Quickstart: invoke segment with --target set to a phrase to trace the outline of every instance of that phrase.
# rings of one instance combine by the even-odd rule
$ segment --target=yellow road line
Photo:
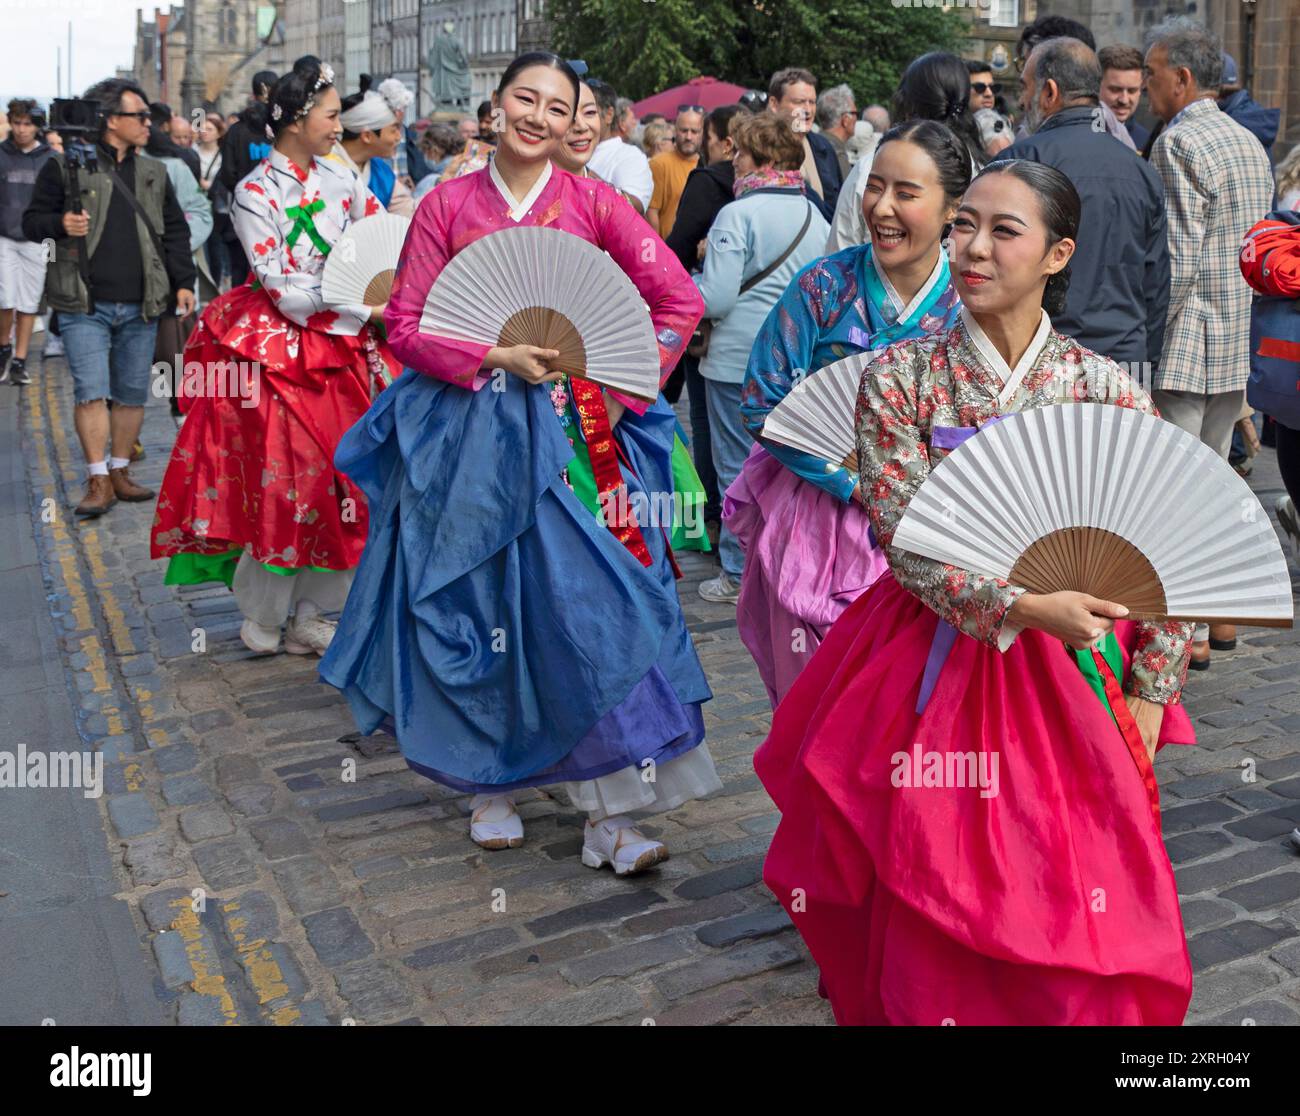
[[[289,991],[281,970],[264,938],[246,940],[243,932],[248,920],[234,913],[239,910],[239,900],[231,900],[222,904],[222,910],[228,915],[227,926],[233,936],[241,961],[262,1005],[287,996]],[[268,1017],[276,1026],[293,1025],[301,1016],[300,1010],[288,1003],[271,1012]]]
[[[220,1009],[227,1026],[239,1023],[237,1007],[221,972],[219,960],[211,957],[202,940],[201,924],[188,899],[181,896],[170,903],[178,912],[170,927],[181,935],[194,975],[191,987],[196,993],[216,997],[220,1003]]]

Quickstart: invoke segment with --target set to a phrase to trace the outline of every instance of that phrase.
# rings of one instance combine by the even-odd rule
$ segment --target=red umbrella
[[[635,103],[632,107],[638,119],[650,113],[660,113],[672,120],[680,105],[698,105],[707,110],[738,102],[746,88],[706,76],[697,76],[686,83],[659,93]]]

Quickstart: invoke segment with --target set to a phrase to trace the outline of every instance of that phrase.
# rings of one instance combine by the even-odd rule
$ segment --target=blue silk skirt
[[[561,477],[573,452],[550,400],[549,388],[505,375],[476,393],[406,370],[342,438],[335,462],[365,493],[371,518],[367,543],[335,636],[320,665],[320,678],[344,692],[360,731],[391,730],[413,770],[461,791],[486,791],[596,778],[650,758],[660,765],[696,747],[705,736],[700,704],[712,696],[682,616],[664,533],[657,525],[642,528],[653,563],[646,569],[580,502]],[[632,468],[623,467],[634,508],[637,493],[670,492],[674,415],[662,398],[642,417],[628,411],[614,430]]]

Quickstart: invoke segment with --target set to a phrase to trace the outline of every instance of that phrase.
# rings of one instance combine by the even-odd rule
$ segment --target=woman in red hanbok
[[[1070,591],[1046,595],[895,549],[890,543],[904,510],[935,463],[980,425],[1017,411],[1075,400],[1154,410],[1149,398],[1114,364],[1052,330],[1046,312],[1064,303],[1065,268],[1078,232],[1079,198],[1064,175],[1038,163],[1012,162],[985,169],[966,193],[951,232],[952,272],[964,309],[949,333],[895,343],[870,365],[862,380],[856,419],[862,490],[891,570],[845,612],[776,711],[770,736],[754,757],[757,771],[782,813],[763,873],[822,968],[822,988],[843,1024],[1178,1024],[1191,996],[1191,972],[1171,865],[1162,842],[1152,760],[1158,744],[1194,741],[1181,701],[1191,624],[1126,622],[1123,606]],[[1112,658],[1124,690],[1095,688],[1071,650],[1096,645]]]
[[[400,369],[377,330],[384,307],[327,306],[321,296],[321,275],[329,249],[352,222],[380,211],[378,203],[354,172],[326,158],[339,131],[340,102],[329,67],[303,59],[273,87],[269,108],[275,140],[271,153],[236,188],[231,218],[253,268],[250,281],[212,302],[186,347],[180,390],[184,419],[160,493],[150,542],[153,557],[170,557],[168,583],[224,581],[233,588],[245,620],[240,635],[251,650],[277,651],[286,621],[285,648],[292,653],[325,652],[335,627],[319,614],[342,607],[367,536],[365,497],[332,463],[340,437],[368,408],[374,391]]]

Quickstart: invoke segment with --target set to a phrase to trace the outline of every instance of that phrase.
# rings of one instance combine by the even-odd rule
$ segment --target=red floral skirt
[[[334,335],[301,327],[280,314],[264,290],[244,285],[210,303],[184,350],[185,373],[204,371],[202,385],[181,375],[181,406],[185,415],[158,498],[150,551],[154,558],[186,554],[214,555],[248,547],[255,560],[283,568],[351,569],[358,564],[366,539],[368,519],[364,495],[333,465],[334,451],[346,430],[370,408],[372,384],[379,373],[395,376],[401,367],[369,325],[357,336]]]

